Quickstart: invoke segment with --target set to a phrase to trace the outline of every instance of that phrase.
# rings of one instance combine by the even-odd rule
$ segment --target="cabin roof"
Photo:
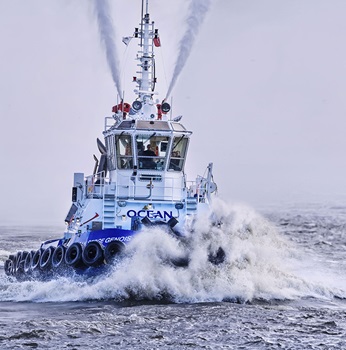
[[[180,132],[190,134],[192,133],[186,129],[181,123],[173,121],[153,120],[147,120],[133,119],[131,120],[123,120],[110,127],[106,128],[105,133],[107,135],[109,131],[113,131],[119,130],[123,131],[130,130],[128,131],[140,130],[147,131],[176,132]]]

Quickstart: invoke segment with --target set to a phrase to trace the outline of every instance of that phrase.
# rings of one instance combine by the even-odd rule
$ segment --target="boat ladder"
[[[113,194],[104,194],[103,203],[103,229],[112,228],[114,228],[115,222],[115,195]]]

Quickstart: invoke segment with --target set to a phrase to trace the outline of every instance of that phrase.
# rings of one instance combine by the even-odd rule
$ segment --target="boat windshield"
[[[188,138],[184,137],[185,136],[181,136],[179,137],[175,137],[173,143],[172,151],[171,152],[169,166],[169,170],[177,171],[181,171],[183,170],[186,154],[187,147],[188,143]]]
[[[133,167],[133,162],[132,147],[131,136],[129,135],[120,135],[116,136],[116,147],[117,161],[117,165],[118,169],[132,169]]]
[[[163,136],[156,136],[156,132],[152,134],[138,135],[136,136],[138,168],[141,169],[164,170],[166,162],[167,151],[169,142],[169,137]]]

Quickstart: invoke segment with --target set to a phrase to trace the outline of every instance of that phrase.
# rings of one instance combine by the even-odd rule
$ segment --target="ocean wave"
[[[212,213],[197,218],[193,225],[194,229],[187,237],[180,239],[159,228],[148,229],[137,236],[127,247],[126,255],[105,273],[93,278],[85,278],[77,274],[58,278],[47,281],[18,281],[3,275],[0,280],[0,301],[29,301],[46,302],[50,301],[115,300],[119,301],[127,299],[148,300],[167,299],[174,302],[201,302],[230,300],[244,302],[256,299],[268,300],[279,299],[294,299],[308,297],[321,298],[346,297],[344,281],[335,282],[336,271],[330,271],[305,256],[304,251],[278,230],[277,226],[250,208],[238,205],[230,206],[221,201],[214,202]],[[211,253],[215,254],[221,246],[225,254],[224,262],[214,265],[208,257]],[[178,267],[172,262],[187,258],[189,262],[186,267]]]

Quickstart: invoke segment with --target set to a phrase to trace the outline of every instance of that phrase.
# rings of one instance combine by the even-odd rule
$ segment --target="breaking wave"
[[[87,280],[78,275],[47,281],[32,281],[18,282],[3,275],[0,280],[0,301],[37,301],[41,302],[54,301],[113,300],[119,301],[128,299],[147,300],[165,299],[176,302],[239,301],[243,302],[259,299],[269,300],[276,299],[294,299],[306,297],[331,298],[335,296],[346,297],[346,293],[338,287],[310,278],[311,267],[300,250],[283,235],[279,233],[276,227],[252,209],[242,206],[230,206],[218,200],[214,203],[213,215],[201,217],[196,220],[193,232],[185,240],[180,240],[159,228],[151,229],[136,236],[128,246],[126,256],[109,270],[106,274]],[[208,260],[208,254],[216,252],[220,246],[226,252],[225,259],[221,264],[215,265]],[[176,267],[172,261],[186,257],[188,254],[189,262],[188,267]],[[220,225],[212,224],[221,221]]]

